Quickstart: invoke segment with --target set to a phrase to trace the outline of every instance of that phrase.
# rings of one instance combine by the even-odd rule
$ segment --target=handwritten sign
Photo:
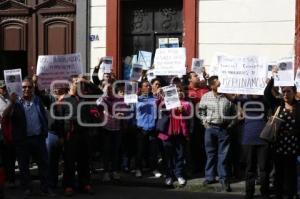
[[[67,55],[47,55],[39,56],[37,65],[38,85],[40,89],[49,89],[52,82],[56,80],[66,80],[70,78],[71,77],[69,76],[82,74],[81,54],[69,54]]]
[[[154,60],[155,75],[158,76],[168,76],[172,75],[177,76],[181,76],[186,74],[186,49],[184,48],[159,48],[155,50],[157,51],[156,52]]]
[[[267,72],[268,66],[264,58],[254,56],[244,57],[220,56],[218,62],[218,68],[219,79],[221,84],[218,91],[222,93],[249,94],[254,95],[263,95],[266,84]]]

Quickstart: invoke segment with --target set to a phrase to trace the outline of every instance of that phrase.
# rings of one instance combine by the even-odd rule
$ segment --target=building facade
[[[162,40],[176,40],[179,46],[187,48],[187,65],[190,66],[193,57],[199,57],[205,59],[205,64],[210,65],[211,60],[215,53],[225,53],[235,55],[258,55],[268,57],[270,61],[285,57],[296,55],[297,67],[300,62],[298,58],[300,54],[300,14],[300,0],[169,0],[40,0],[0,0],[0,51],[12,51],[25,54],[26,58],[23,62],[29,73],[35,68],[38,55],[51,54],[61,54],[81,52],[84,71],[88,72],[98,64],[100,58],[104,56],[114,56],[113,69],[119,78],[123,76],[123,62],[126,57],[136,54],[138,50],[155,51]]]

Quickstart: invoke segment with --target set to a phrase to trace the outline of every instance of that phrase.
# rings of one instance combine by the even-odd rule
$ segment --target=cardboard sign
[[[137,81],[141,78],[143,69],[142,70],[142,65],[138,64],[133,64],[132,66],[130,78],[132,80]]]
[[[128,80],[125,84],[125,89],[124,102],[127,104],[133,103],[137,103],[138,101],[138,94],[137,96],[138,90],[138,83],[134,82],[128,82]]]
[[[100,64],[100,68],[103,72],[104,73],[110,73],[112,72],[113,58],[114,57],[108,56],[104,57],[103,56],[102,61],[103,61],[101,65]]]
[[[11,70],[4,70],[4,78],[7,90],[10,96],[13,93],[17,94],[20,98],[23,94],[22,89],[22,74],[21,69],[15,69]]]
[[[39,89],[49,89],[52,82],[56,80],[67,80],[73,75],[77,75],[82,74],[82,72],[81,55],[77,53],[78,54],[58,55],[47,55],[39,56],[37,66],[38,83]]]

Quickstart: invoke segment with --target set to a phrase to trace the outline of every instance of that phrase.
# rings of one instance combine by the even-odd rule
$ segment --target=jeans
[[[218,127],[210,127],[206,129],[205,134],[205,148],[207,159],[207,161],[205,171],[205,179],[209,181],[215,180],[218,172],[219,179],[224,181],[228,180],[229,174],[229,155],[230,141],[230,137],[226,129],[225,129]]]
[[[185,140],[184,136],[180,135],[175,135],[177,136],[171,136],[168,140],[164,141],[163,142],[166,160],[167,171],[166,173],[167,177],[183,177],[184,159],[184,148]]]
[[[46,141],[47,148],[48,152],[49,160],[49,182],[51,187],[53,188],[57,187],[58,179],[59,161],[62,152],[62,148],[59,142],[59,137],[53,133],[49,132]]]
[[[244,150],[247,162],[246,173],[246,195],[251,196],[251,197],[254,195],[255,191],[255,183],[257,172],[257,166],[259,167],[259,171],[261,186],[260,191],[263,196],[265,196],[269,195],[269,184],[270,162],[270,158],[269,147],[266,143],[266,145],[246,145],[244,146]]]
[[[24,189],[31,189],[30,176],[30,172],[29,168],[31,155],[36,162],[38,166],[39,173],[41,184],[41,190],[44,191],[48,191],[49,185],[48,161],[48,156],[45,139],[43,136],[30,136],[32,137],[27,137],[26,140],[19,142],[15,143],[16,145],[16,152],[20,170],[21,178],[21,183]]]

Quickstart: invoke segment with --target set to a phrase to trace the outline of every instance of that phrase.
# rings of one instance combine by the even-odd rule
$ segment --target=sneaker
[[[185,185],[186,184],[186,180],[182,177],[178,177],[177,179],[180,186]]]
[[[83,192],[90,195],[94,195],[94,192],[91,186],[92,185],[85,185],[83,189]]]
[[[113,172],[112,174],[112,178],[115,180],[120,180],[120,174],[117,172]]]
[[[159,171],[155,170],[152,172],[155,177],[156,178],[160,178],[162,175]]]
[[[168,186],[172,186],[173,184],[173,179],[171,177],[167,177],[165,180],[165,185]]]
[[[139,178],[142,177],[142,173],[141,170],[136,170],[135,172],[135,176]]]
[[[73,196],[74,195],[74,191],[73,188],[69,187],[65,188],[64,192],[64,196],[69,197]]]
[[[107,182],[111,181],[110,174],[107,172],[105,172],[102,179],[103,182]]]

